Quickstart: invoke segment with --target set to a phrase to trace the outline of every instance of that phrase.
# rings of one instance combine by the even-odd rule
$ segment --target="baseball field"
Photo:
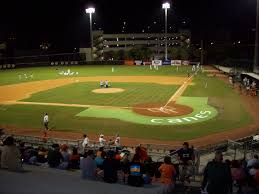
[[[254,123],[254,119],[244,104],[244,100],[237,91],[224,81],[224,75],[220,74],[214,78],[216,70],[207,67],[193,74],[190,66],[162,66],[156,69],[145,66],[98,66],[94,66],[48,67],[26,68],[0,71],[0,127],[18,131],[26,129],[33,131],[43,131],[43,117],[46,112],[49,116],[49,125],[52,132],[68,133],[75,132],[97,135],[101,133],[113,137],[117,132],[123,137],[147,140],[161,141],[179,141],[195,139],[213,135],[226,131],[230,131],[234,133],[234,129],[243,128]],[[110,88],[100,88],[100,80],[109,82]],[[188,71],[191,77],[186,76]]]

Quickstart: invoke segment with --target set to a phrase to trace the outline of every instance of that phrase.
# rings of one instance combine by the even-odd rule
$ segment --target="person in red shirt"
[[[141,146],[137,146],[135,150],[135,154],[136,154],[140,157],[140,161],[143,163],[148,160],[148,156],[147,153],[146,148],[145,148],[140,145]]]

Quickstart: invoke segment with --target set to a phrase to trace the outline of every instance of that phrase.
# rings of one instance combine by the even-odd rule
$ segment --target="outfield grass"
[[[39,67],[29,68],[11,69],[0,71],[0,85],[14,84],[17,83],[34,81],[43,80],[63,78],[69,76],[59,75],[59,72],[63,71],[67,71],[69,69],[73,72],[78,72],[79,74],[72,77],[81,76],[119,76],[123,75],[127,76],[153,75],[182,76],[186,77],[187,73],[187,69],[190,73],[190,67],[182,67],[176,72],[176,67],[166,66],[160,67],[158,71],[154,69],[150,70],[149,66],[109,66],[107,65],[103,66],[99,65],[95,66],[89,66],[81,66],[63,67],[65,66],[57,67]],[[33,79],[29,78],[25,79],[24,74],[29,75],[33,74]],[[19,79],[19,75],[22,75],[22,79]],[[114,72],[112,72],[112,67],[114,68]]]
[[[20,127],[37,128],[43,128],[42,123],[42,117],[45,112],[48,112],[50,116],[50,126],[56,130],[81,131],[97,134],[102,133],[106,135],[113,135],[118,132],[122,136],[150,139],[169,140],[186,140],[239,127],[245,126],[253,122],[251,116],[244,108],[242,99],[232,88],[217,78],[208,77],[204,74],[200,74],[193,79],[194,85],[188,87],[182,96],[199,97],[209,97],[209,103],[218,109],[218,116],[208,121],[190,125],[178,126],[162,125],[164,126],[144,125],[125,122],[115,119],[107,119],[83,117],[74,116],[86,109],[85,108],[73,107],[62,107],[31,105],[0,105],[0,125],[12,125]],[[126,92],[114,94],[103,94],[99,96],[90,92],[94,88],[100,84],[95,82],[90,82],[86,83],[78,83],[35,94],[26,101],[36,101],[69,103],[90,104],[114,105],[126,105],[143,102],[157,100],[164,102],[175,91],[178,86],[168,86],[156,84],[129,83],[116,83],[121,88],[127,88]],[[79,76],[120,75],[159,75],[186,76],[186,72],[189,67],[181,67],[177,73],[175,67],[161,67],[159,71],[149,70],[149,67],[130,67],[126,66],[120,67],[115,66],[115,72],[111,73],[111,66],[92,66],[88,67],[70,67],[71,71],[79,71]],[[18,75],[25,72],[30,72],[34,74],[34,80],[54,79],[64,77],[57,74],[61,69],[57,70],[53,67],[49,68],[33,68],[10,70],[0,72],[0,85],[31,81],[30,79],[26,79],[19,80]],[[132,92],[143,97],[139,98],[134,97]],[[66,71],[67,67],[61,67]],[[76,89],[76,93],[71,92]],[[207,88],[204,87],[207,82]]]

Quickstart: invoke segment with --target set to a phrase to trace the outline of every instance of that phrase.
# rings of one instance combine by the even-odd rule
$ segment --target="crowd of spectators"
[[[208,194],[229,194],[233,193],[240,194],[259,194],[259,163],[258,156],[254,154],[254,158],[248,160],[231,160],[233,161],[227,160],[223,161],[223,156],[221,152],[216,152],[214,160],[210,161],[205,168],[204,173],[202,184],[202,190],[207,190]]]
[[[102,146],[97,150],[93,150],[87,146],[86,135],[82,143],[86,145],[84,151],[79,153],[78,148],[65,145],[53,144],[51,148],[47,149],[43,147],[34,148],[26,146],[22,143],[16,144],[14,138],[10,136],[5,139],[0,147],[1,168],[15,171],[19,171],[23,169],[23,164],[27,164],[38,165],[45,164],[52,168],[64,170],[80,170],[82,179],[101,181],[109,183],[121,183],[133,186],[140,187],[146,184],[158,184],[161,188],[161,193],[173,193],[176,181],[183,182],[185,181],[190,182],[190,178],[193,174],[193,165],[195,158],[194,150],[186,141],[181,149],[174,151],[178,159],[178,164],[173,164],[171,160],[171,156],[165,156],[164,162],[153,162],[151,157],[149,157],[145,148],[140,146],[136,147],[135,152],[131,154],[128,150],[123,150],[118,147],[114,149],[107,149]],[[257,154],[251,160],[231,161],[223,161],[222,153],[216,152],[214,160],[209,162],[204,170],[203,179],[201,186],[202,191],[206,190],[210,194],[228,194],[232,192],[234,187],[235,193],[244,194],[254,194],[258,193],[259,177],[259,162]]]
[[[239,87],[240,92],[242,93],[242,88],[246,89],[245,90],[245,94],[247,95],[256,96],[257,94],[257,85],[255,81],[252,81],[252,82],[246,77],[245,77],[240,84]]]

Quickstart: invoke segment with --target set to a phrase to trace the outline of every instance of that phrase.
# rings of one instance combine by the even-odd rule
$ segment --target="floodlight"
[[[90,13],[89,14],[95,13],[95,8],[91,7],[90,7],[86,9],[85,8],[86,13]]]
[[[167,2],[165,3],[163,3],[162,6],[163,9],[169,9],[170,8],[170,4]]]

